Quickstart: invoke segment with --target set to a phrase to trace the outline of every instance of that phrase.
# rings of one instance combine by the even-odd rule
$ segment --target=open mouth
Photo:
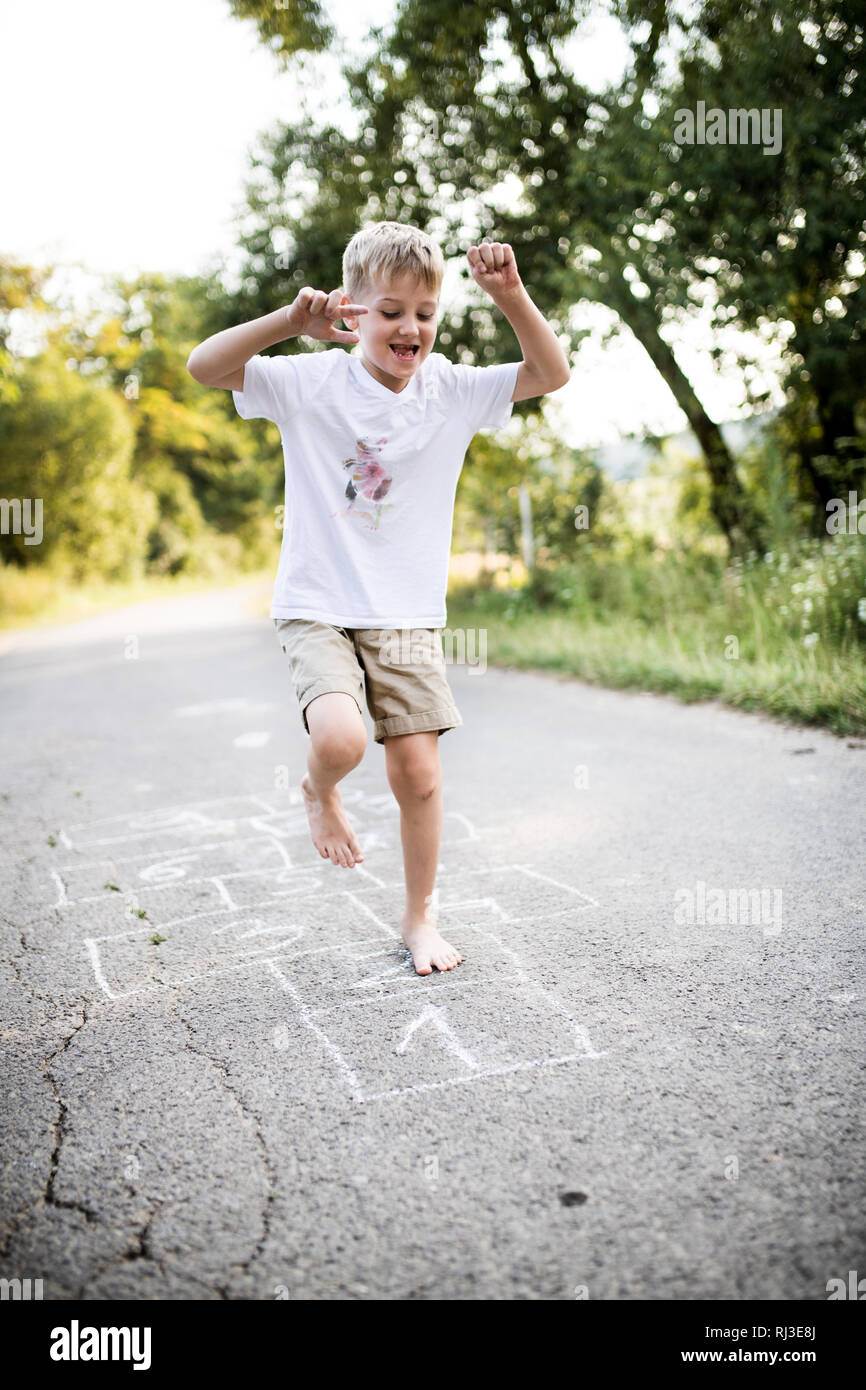
[[[388,344],[393,354],[400,360],[412,360],[419,350],[419,345],[393,344]]]

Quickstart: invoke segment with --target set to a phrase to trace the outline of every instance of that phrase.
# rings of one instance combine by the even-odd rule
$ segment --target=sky
[[[0,126],[4,131],[4,203],[0,210],[0,254],[36,264],[58,262],[94,273],[203,273],[230,258],[234,240],[233,219],[241,207],[250,154],[259,132],[300,113],[303,94],[296,75],[283,70],[259,38],[254,23],[233,18],[226,0],[150,0],[144,6],[110,0],[39,0],[34,4],[5,5],[0,12],[0,50],[6,56],[0,94]],[[551,420],[573,445],[585,446],[635,433],[679,431],[686,422],[643,350],[629,334],[601,349],[597,339],[612,317],[601,305],[577,309],[577,321],[600,330],[579,349],[570,383],[547,404]],[[578,77],[590,83],[615,78],[627,56],[618,28],[598,10],[567,56]],[[720,421],[736,414],[737,382],[718,379],[707,358],[708,339],[697,329],[677,352],[712,416]],[[357,49],[371,23],[385,23],[394,0],[326,0],[326,9],[345,43]],[[333,107],[339,91],[337,66],[326,61],[307,84],[312,110],[319,99]],[[69,272],[68,285],[80,288],[88,283],[82,271]]]

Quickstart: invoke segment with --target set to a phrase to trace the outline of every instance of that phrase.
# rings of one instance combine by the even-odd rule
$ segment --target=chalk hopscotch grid
[[[396,1052],[405,1051],[412,1034],[427,1022],[432,1021],[447,1049],[472,1068],[468,1073],[436,1080],[365,1093],[356,1071],[334,1040],[317,1022],[319,1016],[345,1012],[345,1002],[325,1008],[311,1009],[306,1005],[298,988],[280,968],[277,959],[266,960],[265,965],[283,991],[291,998],[302,1021],[323,1045],[349,1089],[355,1103],[362,1103],[411,1095],[541,1067],[557,1066],[573,1061],[604,1058],[608,1052],[595,1050],[587,1033],[560,1000],[532,980],[523,969],[516,953],[486,928],[476,928],[495,943],[516,968],[515,975],[495,977],[497,985],[512,983],[531,986],[568,1024],[582,1042],[582,1050],[555,1057],[534,1058],[505,1065],[481,1067],[462,1046],[448,1023],[441,1005],[427,993],[423,1011],[409,1026]],[[447,991],[449,997],[481,991],[486,999],[490,992],[490,981],[467,983],[443,974],[435,994]],[[424,988],[425,983],[420,977],[412,988],[388,994],[387,1001],[418,995],[418,987]],[[465,904],[453,903],[455,908]]]
[[[331,890],[309,879],[333,869],[333,865],[294,866],[283,840],[308,833],[305,813],[291,814],[301,799],[300,789],[292,788],[289,807],[272,805],[261,796],[246,795],[180,804],[135,816],[116,816],[62,830],[59,839],[72,852],[130,846],[149,837],[185,837],[188,843],[64,865],[51,873],[57,893],[54,909],[74,908],[113,899],[111,892],[70,897],[63,876],[106,865],[131,867],[145,860],[154,871],[155,882],[139,871],[148,899],[164,890],[212,885],[223,906],[83,939],[96,982],[110,1000],[120,1000],[162,988],[176,988],[253,966],[264,967],[283,993],[292,998],[302,1023],[321,1041],[357,1103],[467,1083],[497,1075],[608,1055],[594,1049],[587,1033],[560,1000],[529,978],[515,952],[485,927],[464,920],[461,929],[480,933],[511,961],[511,973],[497,976],[497,984],[530,987],[573,1030],[582,1050],[494,1066],[482,1066],[460,1042],[442,1008],[444,990],[450,1001],[480,989],[489,997],[489,982],[465,981],[443,973],[432,979],[411,974],[411,958],[397,931],[378,916],[364,899],[364,892],[402,887],[402,878],[389,883],[357,864],[352,872],[363,881],[354,888]],[[343,899],[363,912],[380,935],[298,950],[289,949],[305,929],[290,922],[267,928],[258,917],[245,937],[283,935],[284,941],[231,952],[214,968],[121,991],[112,989],[105,974],[99,946],[220,916],[243,917],[291,897],[299,906],[312,897],[320,904]],[[468,1069],[464,1074],[366,1093],[356,1071],[320,1022],[367,1004],[417,997],[419,988],[425,990],[423,1012],[412,1021],[397,1052],[404,1052],[418,1028],[435,1027],[438,1041]],[[294,963],[333,952],[356,962],[389,956],[399,943],[406,960],[347,988],[377,988],[377,994],[310,1007],[286,972]],[[526,864],[460,867],[460,877],[515,873],[568,894],[569,906],[531,912],[533,923],[598,905],[589,895]],[[250,845],[274,851],[277,862],[273,866],[186,878],[186,872],[206,853],[227,849],[238,851]],[[504,923],[519,925],[524,915],[514,916],[482,889],[481,895],[438,899],[439,914],[484,909]],[[251,903],[236,904],[227,885],[258,878],[292,886],[271,889],[271,897]],[[344,801],[373,816],[392,809],[389,796],[367,797],[357,789]],[[445,848],[482,839],[474,824],[460,813],[445,816],[464,833]],[[235,920],[213,930],[212,935],[251,924]],[[225,817],[226,808],[246,807],[247,815]],[[128,890],[118,900],[129,905],[137,896]],[[378,837],[368,829],[364,832],[367,844]],[[170,873],[168,882],[159,882],[160,869]],[[239,825],[256,833],[238,836]],[[188,842],[200,834],[205,844]],[[364,956],[351,953],[373,946]],[[407,987],[394,989],[399,977]],[[110,833],[94,837],[99,828]]]
[[[103,969],[99,945],[142,936],[223,915],[230,917],[239,912],[246,916],[256,909],[275,906],[272,898],[238,908],[235,904],[177,918],[149,922],[145,927],[131,926],[119,932],[84,937],[82,941],[88,953],[96,981],[110,1000],[124,999],[169,985],[173,987],[234,972],[239,966],[255,964],[280,949],[272,943],[260,951],[250,952],[247,947],[228,954],[224,965],[208,970],[178,977],[168,982],[150,982],[135,989],[120,991],[112,990]],[[297,901],[312,898],[318,903],[326,903],[342,898],[363,911],[392,943],[403,943],[398,932],[380,919],[363,899],[359,891],[346,889],[327,892],[315,887],[295,896]],[[520,865],[497,865],[497,872],[516,871],[538,877],[583,899],[582,903],[573,907],[532,913],[535,922],[586,909],[595,904],[594,900],[576,890]],[[508,914],[490,895],[456,900],[439,899],[440,913],[462,911],[477,907],[487,907],[504,921],[518,926],[521,919]],[[287,940],[279,945],[290,946],[301,928],[290,922],[278,926],[251,931],[248,935],[284,935]],[[292,958],[357,946],[376,944],[376,938],[363,938],[357,941],[342,943],[340,947],[324,946],[290,953]],[[232,920],[224,928],[244,926],[248,923]],[[217,927],[211,935],[219,935],[222,929]]]

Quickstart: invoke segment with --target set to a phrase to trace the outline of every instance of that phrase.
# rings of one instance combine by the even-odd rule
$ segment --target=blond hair
[[[383,221],[368,226],[353,235],[344,252],[342,263],[343,290],[353,301],[380,276],[389,280],[409,272],[438,296],[445,270],[444,258],[441,249],[428,234],[416,227],[392,221]]]

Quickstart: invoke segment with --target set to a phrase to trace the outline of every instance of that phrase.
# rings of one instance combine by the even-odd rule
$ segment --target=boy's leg
[[[335,625],[305,619],[274,619],[277,636],[287,656],[304,729],[312,738],[307,773],[301,783],[314,844],[322,857],[344,867],[352,867],[364,857],[344,812],[337,783],[360,762],[366,747],[366,732],[360,706],[364,696],[364,678],[348,631]]]
[[[301,782],[313,840],[320,855],[343,867],[352,867],[363,860],[363,854],[345,814],[337,784],[362,760],[367,740],[366,729],[355,698],[347,693],[334,691],[318,695],[306,705],[304,712],[311,739],[306,773]]]
[[[434,965],[440,970],[451,969],[462,961],[462,955],[438,933],[432,906],[442,827],[442,779],[437,730],[384,737],[387,777],[399,805],[406,886],[406,905],[401,924],[401,935],[412,953],[417,974],[431,973]]]

